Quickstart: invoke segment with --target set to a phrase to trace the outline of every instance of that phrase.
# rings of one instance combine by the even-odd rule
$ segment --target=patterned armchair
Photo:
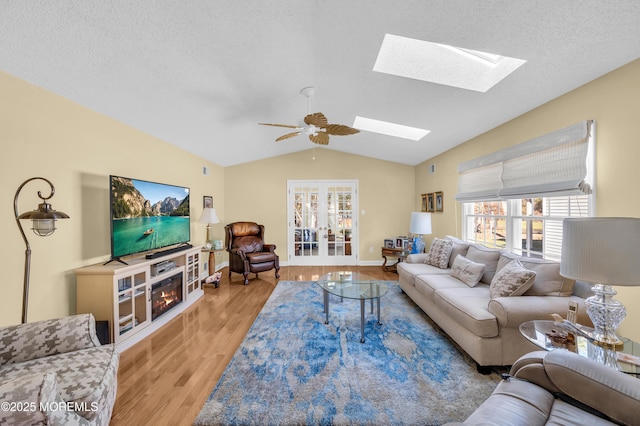
[[[245,286],[249,283],[248,277],[249,273],[256,273],[256,277],[259,272],[275,269],[275,277],[279,279],[279,257],[275,252],[276,246],[272,244],[264,244],[264,226],[253,222],[236,222],[225,226],[225,245],[226,249],[229,253],[229,278],[232,272],[243,274]]]
[[[113,345],[101,345],[96,335],[94,317],[90,313],[57,319],[48,320],[0,328],[0,401],[4,404],[0,410],[0,424],[23,425],[109,425],[117,389],[117,374],[119,355]]]

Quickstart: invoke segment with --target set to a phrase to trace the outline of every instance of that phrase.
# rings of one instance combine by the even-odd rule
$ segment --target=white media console
[[[201,254],[202,247],[198,246],[149,259],[144,256],[125,259],[126,265],[119,262],[92,265],[75,270],[77,281],[77,313],[92,313],[97,321],[107,321],[110,339],[120,350],[124,350],[148,336],[183,311],[204,294],[200,286]]]

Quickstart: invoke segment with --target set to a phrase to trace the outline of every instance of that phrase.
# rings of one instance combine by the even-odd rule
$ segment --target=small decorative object
[[[211,275],[205,279],[205,284],[214,284],[215,288],[219,288],[220,281],[222,274],[221,272],[215,272],[215,273]]]
[[[423,253],[425,247],[425,243],[422,236],[426,234],[431,234],[431,213],[419,212],[412,212],[411,216],[410,229],[410,233],[419,235],[413,238],[411,254],[419,253]]]
[[[594,295],[585,300],[586,310],[595,327],[592,336],[595,341],[608,345],[618,345],[622,343],[615,332],[626,315],[626,310],[622,303],[612,298],[618,293],[611,286],[640,286],[640,264],[636,256],[640,250],[640,218],[594,218],[568,218],[563,221],[562,255],[560,273],[563,277],[595,283],[592,289]]]
[[[215,273],[211,275],[205,279],[205,283],[215,283],[220,281],[222,274],[221,272],[215,272]]]
[[[443,192],[436,192],[434,193],[435,203],[435,212],[443,212]]]
[[[213,248],[216,250],[222,250],[223,248],[223,241],[218,239],[213,241]]]

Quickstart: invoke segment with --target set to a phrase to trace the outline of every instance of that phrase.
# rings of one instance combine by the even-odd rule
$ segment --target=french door
[[[357,259],[357,181],[353,180],[343,181],[330,181],[288,181],[288,256],[290,265],[356,265]]]

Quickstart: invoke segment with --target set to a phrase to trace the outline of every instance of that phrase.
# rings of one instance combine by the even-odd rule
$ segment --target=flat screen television
[[[118,260],[124,256],[189,242],[190,238],[190,228],[189,187],[184,187],[110,175],[111,259]]]

